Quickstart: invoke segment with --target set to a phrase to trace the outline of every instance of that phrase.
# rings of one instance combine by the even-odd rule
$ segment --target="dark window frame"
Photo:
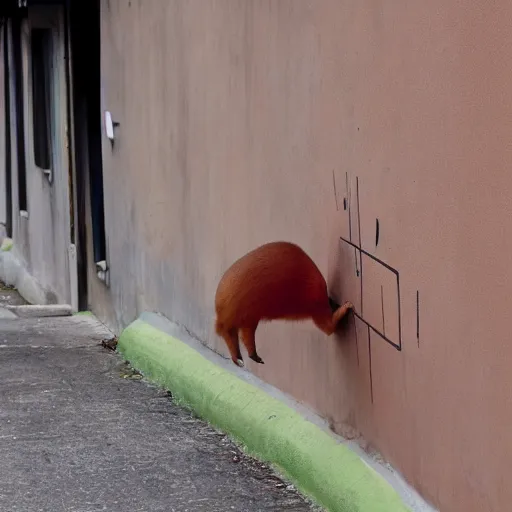
[[[17,157],[18,193],[18,206],[20,213],[28,211],[27,178],[26,171],[25,136],[24,88],[24,74],[22,48],[23,44],[22,39],[22,25],[23,21],[21,16],[16,16],[12,18],[12,38],[14,86],[14,94],[15,110],[14,115],[16,119]]]
[[[6,226],[7,236],[12,237],[12,174],[11,133],[11,91],[10,74],[9,57],[11,44],[9,39],[9,25],[6,19],[1,20],[2,26],[3,37],[4,57],[2,65],[4,66],[4,97],[5,115],[4,119],[5,123],[5,176],[6,198]]]
[[[30,30],[31,90],[31,108],[33,136],[33,154],[35,166],[49,172],[53,166],[53,125],[52,116],[55,107],[53,93],[53,61],[54,57],[53,46],[53,32],[51,28],[34,26]]]

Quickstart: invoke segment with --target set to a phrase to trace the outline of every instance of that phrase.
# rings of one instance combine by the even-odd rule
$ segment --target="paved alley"
[[[0,510],[12,512],[90,512],[99,510],[133,512],[301,511],[314,510],[296,491],[281,482],[267,467],[243,455],[227,438],[174,404],[169,394],[146,383],[113,352],[100,344],[110,334],[93,317],[77,315],[72,317],[0,319],[0,461]]]

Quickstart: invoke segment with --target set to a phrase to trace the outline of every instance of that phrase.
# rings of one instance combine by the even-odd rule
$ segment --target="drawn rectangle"
[[[401,350],[401,322],[400,299],[400,283],[398,271],[385,262],[374,256],[346,238],[340,237],[342,248],[340,252],[354,250],[356,254],[354,260],[359,262],[360,267],[359,271],[360,277],[359,310],[356,305],[355,315],[375,333],[398,350]],[[372,300],[368,303],[369,315],[367,317],[367,306],[364,301]]]

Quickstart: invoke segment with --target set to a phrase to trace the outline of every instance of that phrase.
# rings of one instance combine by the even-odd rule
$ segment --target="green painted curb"
[[[353,452],[281,402],[212,363],[184,343],[139,319],[128,326],[122,333],[118,342],[117,349],[131,364],[149,379],[170,390],[175,398],[188,406],[201,417],[242,443],[251,454],[274,465],[296,484],[301,491],[313,498],[330,512],[405,512],[409,510],[392,487]]]

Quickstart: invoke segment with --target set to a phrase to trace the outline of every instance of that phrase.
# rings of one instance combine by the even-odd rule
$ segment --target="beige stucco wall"
[[[106,221],[110,270],[110,290],[94,279],[90,284],[90,300],[94,310],[119,329],[143,310],[155,310],[186,326],[214,349],[227,352],[213,332],[213,299],[218,279],[233,260],[261,243],[282,238],[302,245],[326,275],[331,293],[340,300],[351,299],[361,310],[360,277],[356,276],[353,250],[339,244],[338,236],[350,236],[366,250],[400,271],[402,352],[371,333],[372,404],[367,326],[357,320],[357,346],[353,324],[339,337],[326,338],[311,324],[269,324],[258,329],[257,342],[266,366],[248,365],[250,370],[315,408],[341,432],[345,422],[353,425],[428,498],[447,512],[508,511],[512,489],[507,483],[512,451],[512,348],[508,326],[511,284],[512,220],[511,128],[512,82],[512,3],[501,0],[489,4],[473,1],[350,2],[342,0],[193,0],[181,1],[105,0],[102,4],[102,102],[120,124],[115,145],[104,143]],[[384,305],[388,337],[398,337],[395,285],[389,274],[363,257],[363,316],[379,329]],[[375,245],[376,218],[380,225],[379,245]],[[419,295],[419,342],[417,336],[417,291]],[[347,198],[352,226],[342,204]],[[355,181],[359,180],[359,209]]]

